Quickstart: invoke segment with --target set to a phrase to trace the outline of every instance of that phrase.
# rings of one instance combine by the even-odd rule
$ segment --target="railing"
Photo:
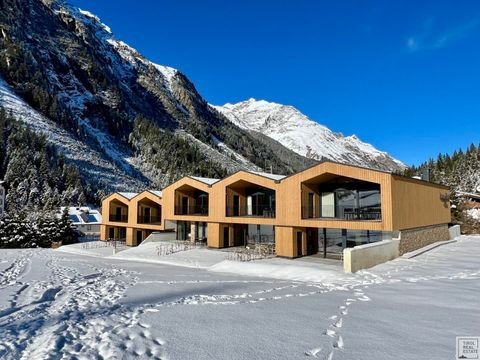
[[[157,256],[167,256],[179,252],[185,251],[202,248],[205,248],[205,244],[199,243],[192,243],[188,241],[179,241],[177,242],[162,243],[156,246],[155,251],[156,249]]]
[[[175,206],[175,215],[194,215],[207,216],[208,214],[208,207],[202,206]]]
[[[237,217],[235,216],[244,217],[256,217],[275,218],[275,209],[268,206],[261,206],[249,208],[245,206],[241,206],[237,207],[226,207],[226,216],[231,217]]]
[[[109,239],[105,240],[101,240],[97,241],[87,242],[81,244],[81,248],[86,249],[92,249],[109,247],[120,248],[125,248],[126,246],[126,240],[124,239]]]
[[[275,248],[274,244],[268,244],[263,245],[258,245],[253,248],[246,247],[242,249],[236,249],[232,251],[227,252],[226,260],[243,262],[256,260],[260,260],[275,257],[276,255]]]
[[[109,217],[109,221],[116,222],[128,222],[128,215],[122,215],[114,214],[110,214]]]
[[[100,241],[100,235],[98,234],[92,235],[88,234],[90,235],[83,234],[85,235],[79,236],[78,241],[81,242],[87,242]]]
[[[275,239],[273,234],[266,235],[262,234],[257,234],[253,235],[247,235],[247,243],[252,244],[271,244],[275,242]]]
[[[146,216],[138,215],[137,219],[137,223],[142,224],[160,224],[161,222],[161,217],[159,216]]]
[[[310,206],[302,206],[302,219],[321,218],[328,218],[344,220],[381,220],[381,210],[377,208],[364,208],[342,207],[335,207],[329,206],[313,208]]]

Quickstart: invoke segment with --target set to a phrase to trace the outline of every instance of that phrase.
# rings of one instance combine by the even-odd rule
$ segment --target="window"
[[[321,203],[322,217],[335,217],[335,196],[333,192],[323,192],[321,195]]]

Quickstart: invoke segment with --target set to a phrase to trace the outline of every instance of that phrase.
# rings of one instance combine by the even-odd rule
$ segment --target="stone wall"
[[[400,244],[399,249],[400,255],[413,251],[438,241],[443,241],[450,240],[449,232],[447,224],[438,224],[440,225],[435,225],[411,229],[405,230],[400,231]]]

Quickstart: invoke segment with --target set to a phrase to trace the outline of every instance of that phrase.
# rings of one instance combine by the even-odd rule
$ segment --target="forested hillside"
[[[411,167],[406,172],[406,176],[420,175],[423,169],[430,169],[430,176],[432,181],[449,186],[451,188],[452,200],[456,201],[458,192],[466,192],[475,193],[480,185],[480,145],[476,147],[473,143],[465,150],[459,149],[450,154],[439,154],[437,158],[428,160],[417,167]]]
[[[73,204],[71,205],[83,204],[88,200],[81,182],[78,169],[74,166],[66,163],[63,154],[59,154],[54,146],[47,142],[45,136],[39,135],[31,131],[0,108],[0,179],[4,179],[7,187],[7,206],[10,211],[17,212],[23,209],[37,210],[46,209],[54,209],[60,205]]]

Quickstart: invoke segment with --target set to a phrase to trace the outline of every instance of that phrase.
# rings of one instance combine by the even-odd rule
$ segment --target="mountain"
[[[48,143],[56,148],[67,164],[77,169],[80,177],[82,192],[87,199],[98,199],[110,191],[139,191],[149,187],[162,187],[186,174],[215,177],[221,177],[240,169],[255,170],[269,169],[276,173],[289,174],[314,164],[320,157],[310,156],[306,157],[291,144],[284,144],[268,134],[247,128],[236,121],[232,122],[224,110],[210,106],[187,77],[176,69],[151,62],[134,49],[115,37],[109,27],[101,22],[97,16],[58,0],[1,0],[0,5],[0,107],[5,109],[9,117],[22,122],[24,126],[45,138]],[[384,168],[390,166],[390,157],[386,156],[365,164]],[[7,163],[0,166],[0,179],[9,173],[11,164]],[[353,161],[358,158],[345,156],[334,160]],[[20,179],[11,179],[10,184],[20,183]],[[370,152],[364,157],[373,156],[370,148],[364,147]],[[9,148],[9,153],[15,153],[15,148]]]
[[[83,183],[100,195],[111,190],[140,190],[147,187],[161,187],[186,174],[205,176],[222,176],[241,169],[260,170],[266,166],[280,173],[292,173],[312,164],[309,160],[278,144],[241,129],[208,105],[190,80],[178,70],[151,62],[130,46],[115,38],[109,27],[93,14],[70,5],[63,1],[41,0],[1,0],[0,5],[0,106],[6,109],[11,116],[23,122],[27,127],[46,136],[47,140],[65,154],[66,160],[79,168]]]
[[[228,103],[222,106],[212,106],[238,126],[246,130],[263,134],[273,139],[302,156],[316,160],[326,159],[385,170],[403,170],[407,167],[401,162],[393,158],[386,153],[378,150],[371,145],[363,142],[354,135],[345,137],[341,134],[333,132],[326,127],[310,119],[294,107],[260,100],[250,99],[243,102],[232,104]]]

